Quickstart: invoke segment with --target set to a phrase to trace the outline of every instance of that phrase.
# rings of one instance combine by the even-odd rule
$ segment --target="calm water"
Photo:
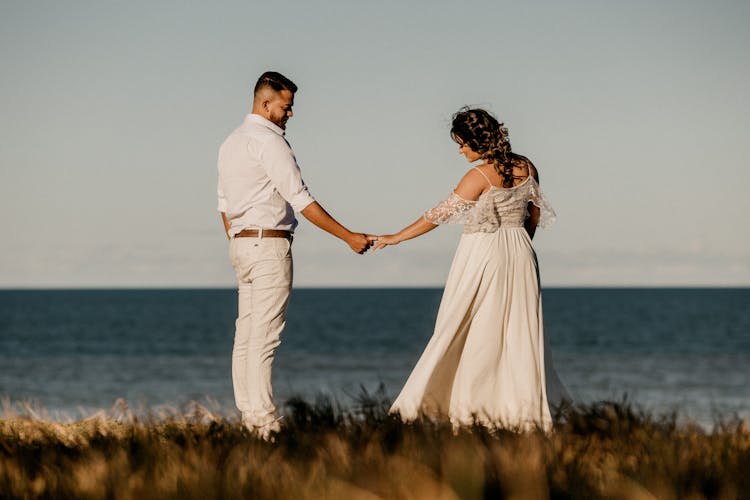
[[[28,401],[47,409],[54,418],[109,407],[122,396],[134,407],[140,404],[180,406],[192,400],[205,403],[211,399],[229,414],[233,411],[230,365],[236,297],[234,290],[81,290],[77,291],[0,291],[0,396],[8,402]],[[545,326],[557,371],[573,396],[581,402],[624,397],[657,414],[675,410],[708,426],[717,416],[750,418],[750,289],[545,289],[544,294]],[[388,394],[395,397],[430,336],[442,291],[437,289],[300,289],[293,292],[287,325],[274,367],[275,396],[280,402],[297,393],[310,398],[321,392],[334,395],[345,405],[362,387],[373,392],[382,382]]]

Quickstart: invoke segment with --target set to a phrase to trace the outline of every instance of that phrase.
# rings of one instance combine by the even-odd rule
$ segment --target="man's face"
[[[293,115],[292,106],[293,108],[294,94],[288,90],[283,90],[278,92],[274,92],[268,101],[264,102],[264,107],[267,114],[266,118],[278,126],[282,129],[286,129],[286,123]]]

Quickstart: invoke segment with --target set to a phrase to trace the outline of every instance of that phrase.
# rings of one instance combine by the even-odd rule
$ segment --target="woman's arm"
[[[529,201],[527,210],[529,215],[524,222],[524,227],[528,234],[531,240],[533,239],[539,219],[540,213],[540,209],[533,203]]]
[[[375,250],[381,249],[388,245],[395,245],[399,243],[422,235],[436,228],[440,224],[435,224],[429,221],[423,216],[397,233],[389,235],[385,235],[379,236],[375,243]],[[472,168],[462,179],[454,191],[455,194],[465,201],[473,201],[477,200],[484,190],[488,188],[486,179],[478,172]]]
[[[529,215],[524,222],[524,227],[531,239],[533,239],[540,217],[540,208],[532,202],[529,201],[527,211]],[[538,172],[531,162],[527,160],[528,175],[532,175],[538,184],[539,181]]]
[[[424,217],[421,217],[410,225],[404,228],[396,234],[378,236],[374,243],[375,247],[374,250],[378,250],[383,248],[388,245],[395,245],[403,241],[420,236],[438,227],[438,225],[426,221]]]

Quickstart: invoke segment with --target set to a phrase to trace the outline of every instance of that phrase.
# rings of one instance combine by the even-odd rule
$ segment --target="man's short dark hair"
[[[277,72],[270,71],[262,74],[259,78],[254,89],[254,95],[258,93],[262,89],[268,87],[272,88],[274,91],[279,92],[283,90],[287,90],[295,94],[298,88],[290,79]]]

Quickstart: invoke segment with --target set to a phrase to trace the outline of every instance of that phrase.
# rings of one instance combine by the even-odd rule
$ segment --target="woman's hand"
[[[398,234],[393,234],[391,235],[385,235],[377,236],[375,240],[373,241],[374,251],[381,249],[389,245],[396,245],[402,241]]]

